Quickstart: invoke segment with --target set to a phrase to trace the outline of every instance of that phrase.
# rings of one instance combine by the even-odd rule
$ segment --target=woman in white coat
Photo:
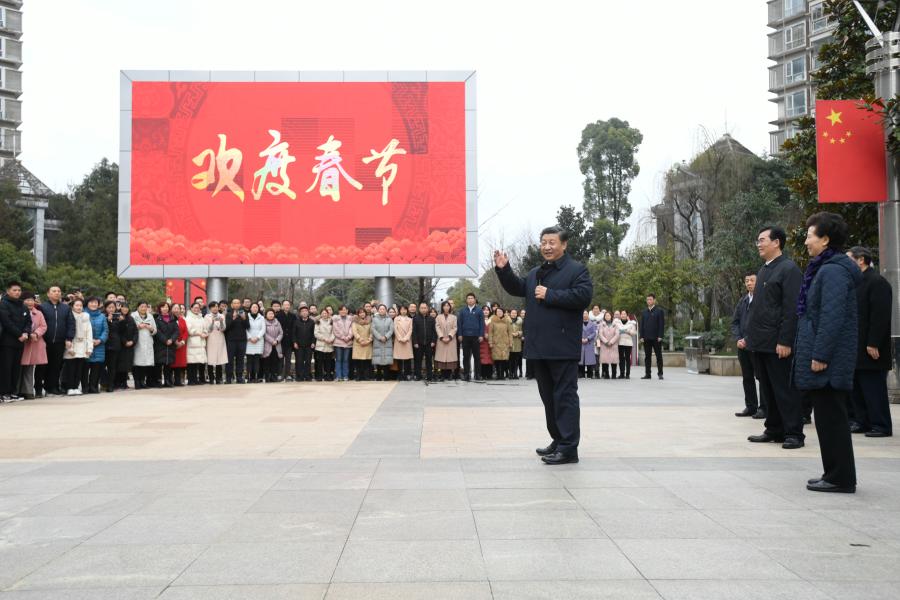
[[[66,349],[64,355],[64,370],[63,381],[68,395],[80,395],[88,389],[85,365],[86,360],[92,353],[94,345],[90,316],[84,310],[82,300],[76,299],[72,304],[72,313],[74,328],[70,325],[68,335],[72,335],[71,341],[66,340]],[[83,389],[78,389],[80,384]]]
[[[632,362],[632,355],[634,343],[637,333],[637,323],[629,318],[627,311],[623,310],[618,313],[619,333],[620,331],[619,348],[620,357],[619,366],[620,368],[619,379],[630,379],[630,373]]]
[[[251,304],[248,320],[247,339],[246,355],[247,363],[248,381],[255,383],[260,382],[260,368],[261,358],[264,348],[265,324],[265,319],[260,313],[258,304]]]
[[[154,344],[154,339],[156,332],[156,321],[150,312],[148,303],[140,302],[136,311],[132,314],[137,330],[137,337],[134,347],[133,372],[135,384],[135,389],[142,389],[150,386],[153,379],[153,372],[155,363]]]
[[[222,384],[223,366],[228,364],[227,345],[224,333],[226,325],[224,315],[219,309],[219,305],[214,301],[209,303],[209,311],[205,318],[208,335],[206,342],[208,381]]]
[[[195,302],[191,307],[185,318],[188,333],[187,348],[187,365],[188,385],[197,385],[204,380],[203,373],[207,360],[206,346],[208,335],[207,323],[202,314],[200,302]]]

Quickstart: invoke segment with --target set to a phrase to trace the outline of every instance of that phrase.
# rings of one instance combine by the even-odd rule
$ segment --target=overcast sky
[[[531,3],[457,0],[441,3],[403,0],[322,2],[302,0],[27,0],[24,5],[23,163],[57,192],[79,181],[103,156],[118,161],[119,69],[354,70],[476,69],[477,73],[479,221],[508,206],[484,226],[481,240],[512,239],[551,223],[560,204],[582,205],[582,179],[575,150],[586,123],[619,116],[645,135],[638,157],[642,169],[631,194],[635,225],[659,199],[663,173],[675,162],[690,158],[702,144],[704,128],[717,136],[727,131],[757,154],[768,150],[768,121],[775,119],[775,107],[768,99],[766,3],[762,0],[636,0],[628,2],[597,1],[541,3],[550,10],[530,10]]]

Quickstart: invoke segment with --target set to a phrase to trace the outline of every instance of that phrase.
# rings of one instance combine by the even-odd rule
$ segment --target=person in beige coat
[[[412,344],[413,322],[409,315],[408,307],[404,305],[399,307],[399,313],[394,320],[394,333],[393,356],[399,363],[400,375],[400,379],[408,381],[412,379],[412,369],[413,349]]]
[[[508,364],[512,343],[512,333],[510,325],[510,319],[507,317],[503,308],[498,306],[491,320],[489,341],[491,352],[491,357],[493,361],[495,370],[495,378],[499,380],[504,380],[507,376]]]
[[[209,302],[209,311],[205,318],[208,335],[206,342],[208,381],[222,384],[223,366],[228,364],[227,347],[225,336],[225,316],[220,311],[217,302]]]
[[[63,378],[68,395],[81,395],[88,387],[87,371],[85,367],[86,359],[93,353],[93,335],[90,317],[84,310],[83,300],[77,299],[72,304],[72,315],[74,322],[74,335],[71,341],[66,340],[66,349],[63,357],[64,361]]]
[[[604,315],[604,319],[599,326],[597,338],[597,345],[600,350],[600,360],[602,367],[602,379],[610,379],[610,369],[612,374],[611,378],[616,380],[616,372],[619,359],[618,343],[620,338],[619,323],[614,322],[613,318],[613,314],[607,311]]]
[[[441,313],[435,318],[435,325],[437,336],[435,351],[435,366],[441,373],[440,378],[442,382],[454,375],[459,366],[459,353],[457,343],[457,317],[453,314],[451,305],[447,300],[441,303]]]
[[[371,378],[371,362],[373,354],[372,347],[373,339],[371,321],[365,308],[360,308],[357,312],[357,317],[351,326],[351,330],[353,338],[352,355],[352,359],[355,363],[354,371],[357,381],[367,380]]]
[[[207,324],[201,312],[201,303],[194,303],[185,317],[185,322],[188,334],[187,345],[187,373],[188,385],[198,385],[202,378],[202,372],[205,368],[207,361],[206,343],[208,336]]]

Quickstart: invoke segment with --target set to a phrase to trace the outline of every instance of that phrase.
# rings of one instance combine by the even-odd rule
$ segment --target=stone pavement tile
[[[815,510],[814,514],[823,516],[833,522],[837,522],[873,538],[880,540],[900,540],[900,511],[862,510]]]
[[[646,579],[737,579],[747,576],[749,569],[758,579],[786,580],[797,579],[796,575],[775,560],[745,541],[740,539],[728,540],[659,539],[645,540],[624,539],[616,541],[618,545]]]
[[[570,488],[569,491],[578,503],[587,510],[646,510],[689,509],[692,507],[666,489],[660,488]]]
[[[492,600],[491,587],[487,582],[464,582],[451,583],[332,583],[324,600],[488,600]]]
[[[303,459],[299,460],[289,469],[288,473],[316,472],[337,473],[343,472],[354,473],[362,473],[373,474],[380,460],[376,458],[372,459],[350,458],[340,458],[338,459]]]
[[[734,471],[735,475],[754,486],[768,490],[777,493],[782,490],[786,490],[800,486],[805,490],[806,480],[814,476],[821,476],[821,466],[818,470],[806,471],[803,472],[791,470],[772,470]]]
[[[95,480],[97,476],[58,476],[33,474],[33,471],[25,474],[14,476],[0,481],[0,495],[12,495],[19,494],[40,495],[66,493]]]
[[[325,541],[303,543],[285,542],[213,544],[174,581],[174,586],[189,585],[262,584],[297,583],[327,583],[330,579],[341,553],[342,542]]]
[[[355,522],[349,540],[366,540],[424,541],[429,540],[473,540],[477,539],[475,526],[471,511],[463,511],[411,512],[393,511],[360,513]]]
[[[77,588],[100,588],[165,586],[177,577],[206,547],[202,545],[133,545],[93,546],[81,545],[56,558],[18,582],[12,589],[48,589],[65,590]]]
[[[880,490],[877,491],[866,487],[864,483],[859,484],[856,494],[835,494],[810,492],[806,488],[806,482],[804,478],[798,485],[773,491],[774,493],[792,503],[799,508],[833,510],[867,510],[872,511],[889,510],[897,510],[897,492]],[[821,475],[819,470],[815,475]]]
[[[429,511],[463,511],[471,509],[468,496],[465,490],[447,489],[449,490],[369,490],[366,494],[361,509],[361,513],[391,511],[406,512]]]
[[[802,508],[790,500],[767,490],[748,485],[744,486],[728,488],[722,487],[697,487],[683,486],[666,488],[694,508],[705,510],[728,509],[761,509],[794,510]]]
[[[205,544],[212,543],[225,531],[232,526],[238,516],[233,514],[147,515],[147,514],[127,516],[94,536],[84,543],[88,545],[114,545],[119,544],[134,545]]]
[[[383,471],[379,468],[371,482],[371,489],[464,489],[466,485],[461,471],[415,471],[405,472]]]
[[[236,459],[226,459],[224,460],[207,461],[208,465],[199,474],[204,475],[239,474],[253,474],[272,473],[283,474],[295,467],[298,462],[296,459],[248,459],[244,460]]]
[[[209,492],[258,490],[265,491],[271,488],[281,477],[281,473],[262,472],[262,473],[218,474],[201,474],[193,476],[177,487],[178,491],[187,492]]]
[[[622,539],[707,539],[714,538],[723,539],[736,537],[733,533],[699,511],[691,510],[591,510],[590,514],[606,535],[615,540]]]
[[[450,458],[418,459],[419,458],[385,458],[380,461],[376,471],[376,475],[383,473],[434,472],[460,472],[462,469],[460,459]]]
[[[197,474],[201,472],[210,465],[210,461],[198,460],[86,460],[80,461],[61,460],[48,463],[35,473],[46,476],[93,476],[116,475],[131,478],[154,475]]]
[[[56,542],[52,543],[21,545],[4,544],[0,545],[0,589],[6,588],[22,578],[73,548],[77,542]]]
[[[650,582],[665,600],[744,600],[762,598],[769,600],[828,600],[832,598],[815,587],[813,583],[802,581],[765,580],[761,579],[753,581],[665,580],[654,580]],[[864,598],[870,600],[869,596],[848,596],[852,598]]]
[[[295,490],[368,489],[372,479],[371,474],[363,472],[304,472],[302,473],[287,473],[272,486],[272,491]]]
[[[150,498],[146,495],[128,493],[92,494],[69,493],[60,495],[27,510],[20,516],[94,516],[107,515],[123,517],[134,512],[144,506]]]
[[[463,458],[459,459],[459,464],[464,472],[469,473],[503,471],[515,471],[519,472],[528,471],[535,471],[546,472],[549,468],[539,460],[541,458],[534,454],[533,457],[523,458],[508,458],[502,457],[480,458]]]
[[[260,499],[247,511],[253,513],[266,512],[270,513],[287,512],[309,512],[313,511],[334,512],[357,512],[366,494],[365,490],[302,490],[300,491],[269,491],[263,494]]]
[[[159,596],[159,600],[322,600],[328,587],[327,584],[282,584],[280,585],[227,585],[205,586],[170,586]]]
[[[151,475],[135,475],[127,474],[123,475],[113,474],[103,475],[70,491],[74,491],[78,493],[122,493],[153,492],[180,491],[181,486],[195,474],[189,473],[172,473],[174,474]]]
[[[553,473],[567,488],[594,488],[645,487],[659,487],[659,485],[641,473],[622,469],[618,470],[567,471],[554,471]]]
[[[333,578],[333,582],[431,582],[454,581],[486,581],[486,573],[479,542],[470,540],[414,541],[351,541],[346,544]]]
[[[577,503],[565,489],[469,489],[468,494],[471,505],[474,510],[531,510],[535,509],[552,510],[570,510],[579,508]]]
[[[821,539],[782,539],[747,539],[748,542],[804,579],[809,580],[892,582],[900,582],[900,571],[897,567],[900,562],[900,549],[882,541],[868,542],[866,546],[852,546],[850,542]]]
[[[830,598],[856,598],[868,600],[896,600],[898,596],[898,586],[896,582],[858,582],[836,581],[815,581],[811,583]]]
[[[816,538],[820,537],[865,543],[872,540],[865,530],[842,518],[843,511],[779,510],[775,509],[759,510],[712,510],[704,511],[707,516],[742,538]]]
[[[638,471],[662,471],[666,470],[681,471],[687,470],[740,471],[771,470],[798,471],[805,471],[816,464],[821,471],[821,462],[812,458],[776,458],[766,457],[762,458],[752,457],[722,457],[701,456],[689,458],[677,457],[643,458],[639,457],[621,459],[627,464]],[[742,447],[752,448],[754,445],[747,443],[745,437],[741,437],[739,441]]]
[[[481,540],[484,558],[491,581],[568,580],[639,579],[640,575],[628,560],[609,539],[565,539],[561,540]]]
[[[253,491],[194,492],[177,492],[173,491],[161,492],[147,494],[148,502],[134,513],[136,514],[195,514],[216,513],[221,514],[244,513],[260,499],[264,492],[260,490]]]
[[[552,473],[545,470],[543,471],[490,471],[464,472],[465,485],[469,488],[559,488],[563,487],[563,482]]]
[[[324,541],[346,541],[354,524],[355,512],[339,512],[259,513],[249,513],[239,516],[232,526],[223,533],[218,541],[223,542],[301,542]]]
[[[705,488],[720,487],[748,487],[748,483],[738,475],[727,471],[700,470],[692,471],[681,471],[667,470],[665,471],[645,471],[641,473],[656,484],[666,487],[701,487]]]
[[[3,479],[31,472],[35,472],[44,467],[48,463],[31,461],[12,461],[10,462],[0,462],[0,479]]]
[[[107,528],[117,521],[120,516],[67,516],[13,517],[4,521],[0,522],[0,543],[21,545],[26,544],[61,542],[76,542],[84,540]]]
[[[585,538],[605,538],[605,534],[583,510],[515,510],[485,511],[475,510],[474,514],[479,538],[483,540],[488,539],[562,539]]]
[[[89,589],[41,590],[32,590],[12,591],[0,593],[0,600],[129,600],[150,600],[158,598],[163,588],[158,587],[129,587]]]
[[[45,494],[22,494],[0,495],[0,519],[5,519],[25,512],[60,495],[59,493],[54,492]]]
[[[493,600],[556,600],[562,598],[569,600],[660,600],[660,596],[648,582],[644,581],[606,581],[524,581],[520,582],[502,581],[492,581]]]

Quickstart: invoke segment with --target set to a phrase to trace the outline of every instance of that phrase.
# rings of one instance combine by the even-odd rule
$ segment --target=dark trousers
[[[463,362],[463,372],[466,379],[470,378],[471,372],[471,365],[474,358],[475,370],[475,378],[480,379],[479,369],[480,359],[480,343],[477,336],[464,336],[462,340]]]
[[[223,365],[207,365],[207,380],[211,385],[214,381],[217,385],[222,383],[223,369]]]
[[[277,351],[274,347],[268,357],[262,358],[263,362],[263,369],[266,382],[267,381],[277,381],[277,379],[281,374],[283,366],[283,357],[278,355]]]
[[[315,377],[318,382],[323,380],[330,381],[334,380],[334,366],[335,368],[334,352],[329,352],[315,351]]]
[[[399,359],[397,360],[399,371],[399,377],[401,380],[405,380],[409,379],[412,375],[412,359]]]
[[[759,378],[761,393],[766,399],[768,403],[767,414],[765,422],[765,431],[770,435],[778,439],[788,436],[805,439],[803,432],[802,400],[800,396],[791,385],[790,374],[793,357],[781,359],[775,353],[761,352],[753,352],[753,356],[755,372]]]
[[[107,347],[105,357],[106,379],[106,390],[110,393],[115,387],[116,376],[118,369],[120,351],[116,350],[112,351]]]
[[[892,435],[892,421],[886,381],[887,377],[887,371],[879,370],[856,370],[854,374],[854,388],[852,396],[853,416],[851,420],[867,430],[872,430]]]
[[[656,356],[658,375],[663,375],[662,345],[661,341],[655,340],[650,340],[644,339],[645,359],[645,374],[648,378],[651,374],[651,360],[654,352]]]
[[[94,362],[88,362],[82,381],[83,382],[82,389],[83,393],[99,393],[99,388],[101,376],[104,371],[105,367],[104,363]]]
[[[261,354],[246,354],[247,370],[247,377],[249,382],[255,382],[260,378],[261,372]]]
[[[827,387],[822,389],[807,391],[805,395],[813,405],[815,416],[815,425],[818,436],[823,465],[823,479],[829,483],[840,486],[851,487],[856,485],[856,470],[847,410],[847,392]]]
[[[510,378],[516,379],[522,376],[522,352],[511,352],[510,355],[509,367],[510,369]]]
[[[295,370],[299,371],[299,355],[296,361],[296,368],[292,363],[295,353],[299,353],[299,350],[295,350],[292,342],[287,344],[282,344],[282,357],[281,374],[284,379],[291,377],[299,378],[299,376],[295,376]]]
[[[425,379],[429,381],[433,380],[433,349],[428,346],[420,346],[417,348],[414,347],[414,374],[416,379],[421,379],[423,363],[424,361],[425,375]]]
[[[0,395],[5,396],[16,394],[20,376],[21,362],[24,346],[20,345],[19,347],[14,347],[6,346],[0,347]]]
[[[226,367],[226,381],[230,382],[236,380],[243,383],[244,377],[244,368],[246,348],[246,341],[238,340],[226,340],[226,345],[228,360]]]
[[[296,375],[295,379],[298,381],[310,381],[312,378],[311,367],[312,365],[313,349],[308,346],[302,347],[294,351],[296,358]]]
[[[61,390],[61,378],[63,363],[63,357],[65,350],[65,340],[56,342],[49,342],[46,344],[47,356],[48,361],[46,365],[38,365],[36,369],[35,378],[35,388],[36,392],[43,390],[49,393],[59,393]]]
[[[620,345],[618,348],[619,352],[619,360],[620,378],[630,378],[632,347]]]
[[[757,393],[756,378],[752,354],[750,351],[743,349],[738,349],[737,354],[742,374],[742,380],[745,404],[746,408],[754,412],[759,409],[759,402]]]
[[[64,386],[66,390],[74,389],[78,389],[82,382],[83,378],[83,373],[85,369],[85,358],[73,358],[65,360],[62,377],[64,382]],[[85,393],[88,391],[86,387],[81,391]]]
[[[578,360],[529,360],[533,364],[534,374],[545,410],[545,414],[547,429],[559,452],[569,454],[577,453],[580,436],[580,409],[577,384],[578,376]]]

